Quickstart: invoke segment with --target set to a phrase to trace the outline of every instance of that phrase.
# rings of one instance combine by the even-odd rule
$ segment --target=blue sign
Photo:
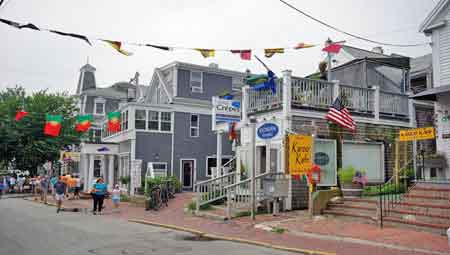
[[[274,137],[278,134],[279,130],[279,128],[276,124],[272,123],[266,123],[264,124],[258,128],[257,132],[257,136],[262,139],[270,139]]]
[[[231,103],[232,107],[239,108],[240,108],[240,104],[241,105],[239,101],[234,101]]]

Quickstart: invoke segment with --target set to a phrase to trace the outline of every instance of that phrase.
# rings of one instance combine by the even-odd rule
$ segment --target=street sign
[[[407,141],[422,140],[434,139],[435,137],[435,131],[434,127],[426,127],[424,128],[418,128],[414,129],[400,130],[399,135],[399,141],[403,142]]]
[[[288,137],[288,146],[289,146],[288,150],[289,164],[288,164],[290,175],[303,175],[307,173],[312,167],[313,163],[312,157],[313,145],[313,137],[305,135],[298,135],[290,134]]]

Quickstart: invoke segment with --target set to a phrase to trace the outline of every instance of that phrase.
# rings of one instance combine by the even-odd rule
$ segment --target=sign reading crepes
[[[421,140],[434,139],[435,137],[435,129],[432,127],[427,127],[423,128],[420,128],[404,130],[400,130],[399,135],[399,141],[403,141],[401,142],[408,141]]]
[[[312,136],[302,135],[289,135],[288,140],[289,166],[288,164],[290,175],[302,175],[307,173],[312,167],[313,161],[312,163],[313,140]]]

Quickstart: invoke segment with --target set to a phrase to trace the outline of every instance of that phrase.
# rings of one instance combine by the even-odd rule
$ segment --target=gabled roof
[[[427,29],[429,29],[432,24],[433,26],[433,23],[436,18],[441,12],[441,11],[445,10],[445,8],[449,2],[449,0],[440,0],[435,7],[429,14],[425,19],[420,26],[419,30],[421,33],[425,33]]]
[[[369,58],[391,58],[392,56],[384,54],[371,51],[358,48],[352,46],[344,45],[343,44],[342,48],[345,52],[349,54],[356,59]]]
[[[106,88],[98,88],[85,90],[82,94],[89,96],[101,97],[115,99],[126,99],[127,97],[127,93],[125,92],[119,91],[112,87],[108,87]]]

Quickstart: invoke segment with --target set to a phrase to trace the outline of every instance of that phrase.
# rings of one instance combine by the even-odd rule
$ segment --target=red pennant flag
[[[338,43],[333,43],[329,45],[322,49],[322,51],[330,53],[339,53],[342,47],[342,45]]]
[[[21,110],[17,112],[15,117],[15,121],[19,121],[24,117],[28,115],[28,112]]]
[[[46,116],[46,120],[44,128],[44,134],[55,137],[59,136],[61,128],[62,119],[62,115],[53,115],[47,114]]]
[[[251,60],[251,50],[232,50],[230,51],[234,54],[240,54],[240,58],[243,60]]]
[[[120,112],[109,112],[108,115],[108,131],[112,132],[113,133],[121,131],[120,120]]]

